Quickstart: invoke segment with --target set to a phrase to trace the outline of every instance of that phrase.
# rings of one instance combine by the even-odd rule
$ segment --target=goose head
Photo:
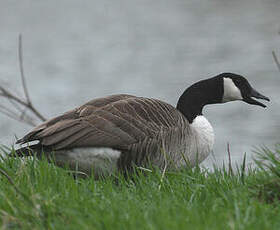
[[[202,110],[205,105],[211,104],[224,103],[232,101],[240,100],[252,105],[257,105],[265,108],[267,106],[262,103],[254,99],[260,99],[270,101],[268,97],[264,96],[252,87],[246,78],[240,75],[232,73],[223,73],[214,77],[204,80],[197,82],[186,89],[179,99],[177,105],[177,109],[184,114],[191,124],[195,117],[202,114]]]
[[[254,99],[254,98],[258,99],[262,99],[270,102],[269,98],[261,94],[251,86],[246,78],[240,75],[229,73],[225,73],[220,75],[223,79],[223,95],[222,102],[227,102],[236,100],[240,100],[253,105],[257,105],[265,108],[267,106],[262,103]]]

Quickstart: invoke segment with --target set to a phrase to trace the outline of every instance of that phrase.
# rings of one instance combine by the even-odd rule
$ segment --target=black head
[[[264,104],[252,98],[267,100],[269,102],[269,98],[261,94],[254,89],[249,83],[247,79],[242,76],[236,74],[230,73],[224,73],[220,75],[223,79],[223,86],[224,90],[222,103],[223,102],[225,102],[237,100],[241,100],[249,104],[262,106],[263,107],[267,107]]]
[[[247,79],[242,76],[236,74],[230,73],[223,73],[215,77],[200,81],[194,84],[187,89],[185,91],[180,97],[177,105],[177,109],[181,111],[185,115],[189,121],[191,123],[195,117],[202,114],[202,110],[205,105],[210,104],[223,103],[236,100],[241,100],[249,104],[263,106],[261,107],[266,107],[265,105],[252,98],[267,100],[269,102],[269,98],[259,93],[253,88],[252,88]]]

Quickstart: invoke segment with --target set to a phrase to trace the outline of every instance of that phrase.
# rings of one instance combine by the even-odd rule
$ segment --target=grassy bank
[[[161,172],[149,173],[145,176],[141,174],[127,180],[118,175],[118,180],[111,178],[95,181],[91,178],[83,179],[75,179],[66,171],[44,161],[28,160],[24,163],[19,159],[8,159],[1,162],[0,168],[8,174],[0,176],[0,229],[115,229],[216,229],[280,229],[280,164],[274,154],[267,150],[263,150],[263,156],[266,160],[266,165],[261,164],[257,170],[250,170],[245,175],[242,167],[233,174],[224,169],[217,169],[210,173],[205,169],[198,168],[171,173],[167,173],[161,182]]]

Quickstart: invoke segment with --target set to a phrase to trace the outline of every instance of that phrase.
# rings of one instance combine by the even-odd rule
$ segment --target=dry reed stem
[[[0,169],[0,174],[2,174],[14,188],[16,192],[24,196],[23,194],[18,188],[12,179],[8,174],[6,171],[1,168]]]
[[[24,92],[24,98],[19,97],[9,90],[0,85],[0,97],[2,96],[4,98],[10,103],[11,107],[11,108],[2,104],[0,104],[0,113],[1,113],[13,119],[27,124],[33,126],[37,125],[36,124],[34,117],[35,115],[39,120],[44,121],[47,119],[34,107],[29,95],[24,73],[23,62],[22,36],[20,33],[18,43],[18,50],[19,64],[22,87]],[[25,113],[29,110],[34,116],[32,116]]]
[[[158,188],[160,191],[162,186],[163,180],[165,176],[166,171],[168,162],[167,163],[167,158],[165,150],[165,147],[163,147],[162,152],[164,156],[164,168],[160,179],[160,183]]]
[[[280,71],[280,63],[275,52],[276,51],[272,51],[272,55],[275,62],[279,71]]]
[[[229,165],[229,174],[232,175],[233,175],[233,171],[231,161],[231,155],[229,141],[227,144],[227,149],[229,161],[228,165],[229,163],[228,167]]]

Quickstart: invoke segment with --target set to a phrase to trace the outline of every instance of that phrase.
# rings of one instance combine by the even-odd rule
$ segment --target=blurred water
[[[270,147],[279,142],[280,137],[278,112],[280,108],[278,87],[280,80],[280,75],[272,59],[271,51],[275,50],[280,55],[280,21],[279,17],[280,7],[279,0],[226,1],[222,0],[203,1],[191,0],[137,0],[133,1],[125,0],[84,1],[64,0],[56,1],[0,0],[0,81],[21,94],[17,52],[17,36],[21,31],[24,42],[24,65],[32,101],[45,116],[52,117],[81,104],[93,98],[118,93],[125,93],[158,98],[175,105],[179,96],[187,86],[198,80],[216,75],[221,72],[234,72],[246,76],[255,88],[272,99],[267,109],[259,108],[239,102],[208,106],[203,112],[214,127],[216,138],[214,154],[217,162],[226,161],[226,142],[230,143],[233,162],[240,162],[245,152],[251,159],[254,146],[266,145]],[[13,144],[16,136],[21,136],[31,128],[0,115],[0,143],[8,145]],[[214,157],[210,157],[204,164],[208,166],[212,164]]]

